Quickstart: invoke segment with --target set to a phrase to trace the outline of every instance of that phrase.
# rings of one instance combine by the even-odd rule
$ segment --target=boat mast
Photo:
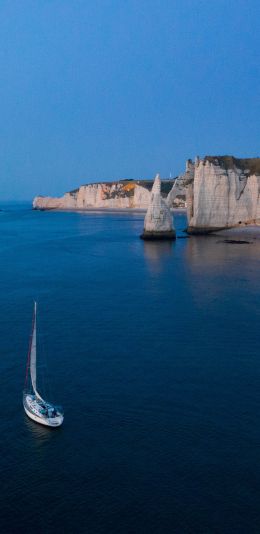
[[[26,377],[26,383],[27,381],[29,367],[30,369],[30,373],[32,388],[35,395],[38,400],[43,400],[39,393],[37,392],[36,383],[37,372],[36,371],[36,352],[37,346],[36,325],[36,321],[37,305],[35,301],[34,304],[34,310],[32,326],[32,332],[30,344],[27,364]]]
[[[34,303],[34,309],[32,321],[32,326],[30,338],[28,353],[26,368],[25,382],[24,386],[26,390],[26,388],[28,380],[29,369],[31,361],[32,343],[33,345],[34,330],[36,330],[36,315],[37,305],[35,301]],[[36,343],[36,338],[35,341]]]

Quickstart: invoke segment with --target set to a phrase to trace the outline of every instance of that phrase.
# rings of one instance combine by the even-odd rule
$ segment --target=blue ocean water
[[[0,362],[1,384],[0,448],[1,456],[0,529],[1,533],[175,533],[252,533],[260,531],[260,432],[259,275],[260,241],[251,235],[249,244],[227,244],[219,236],[180,238],[174,243],[143,242],[139,238],[143,223],[143,214],[94,212],[82,213],[34,212],[27,205],[5,206],[0,215],[0,278],[1,298],[0,321],[1,356]],[[51,430],[35,424],[26,417],[21,404],[34,298],[38,301],[39,357],[39,384],[65,411],[64,425],[59,429]],[[174,215],[178,236],[184,237],[185,216],[180,213]]]

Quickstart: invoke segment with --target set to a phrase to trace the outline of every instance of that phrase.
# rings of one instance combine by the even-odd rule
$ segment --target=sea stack
[[[158,173],[155,178],[151,193],[150,201],[144,222],[144,229],[140,239],[151,240],[176,240],[176,234],[175,230],[173,226],[173,221],[171,213],[169,208],[166,203],[162,198],[161,193],[161,181]]]

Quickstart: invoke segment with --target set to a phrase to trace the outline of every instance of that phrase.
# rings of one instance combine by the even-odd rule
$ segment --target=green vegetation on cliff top
[[[211,163],[217,163],[226,170],[230,170],[236,168],[238,168],[244,171],[248,171],[249,175],[256,174],[260,174],[260,158],[236,158],[232,156],[227,155],[223,156],[206,156],[203,161],[208,161]]]
[[[122,180],[115,181],[93,182],[88,184],[84,184],[84,187],[92,185],[103,184],[109,186],[120,184],[124,186],[135,184],[139,185],[151,191],[154,181],[155,180],[148,180],[142,179],[138,180],[130,179],[120,179]],[[162,196],[167,196],[171,189],[176,178],[173,179],[161,180],[161,188]],[[134,193],[134,187],[127,191],[127,187],[121,192],[126,196],[132,196]],[[77,188],[69,192],[71,194],[75,194],[80,190]],[[118,197],[119,191],[115,191],[113,195]]]

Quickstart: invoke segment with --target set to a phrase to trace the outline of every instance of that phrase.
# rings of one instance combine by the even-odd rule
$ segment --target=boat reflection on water
[[[53,436],[59,434],[60,431],[62,431],[62,427],[56,428],[54,433],[52,428],[47,426],[39,425],[41,424],[36,424],[25,415],[24,416],[24,421],[27,429],[31,436],[31,438],[35,447],[40,447],[48,443],[52,438],[53,440]]]
[[[162,273],[166,265],[173,257],[174,253],[174,249],[175,243],[171,241],[165,241],[143,241],[144,251],[144,255],[147,261],[148,266],[151,272],[156,274]]]

